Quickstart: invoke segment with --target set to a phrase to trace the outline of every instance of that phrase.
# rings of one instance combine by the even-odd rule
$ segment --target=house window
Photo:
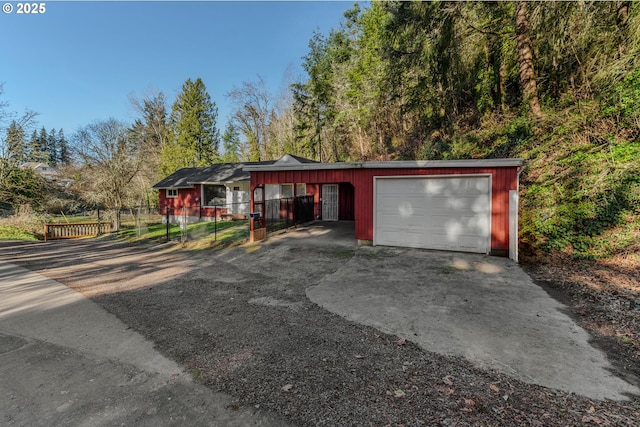
[[[294,196],[293,193],[293,184],[281,184],[280,189],[280,198],[291,198]]]
[[[233,191],[240,191],[240,187],[238,186],[234,186],[233,189]]]
[[[166,197],[169,198],[176,198],[178,195],[178,190],[176,189],[166,189]]]
[[[226,205],[226,187],[223,185],[203,185],[203,206],[207,206]]]
[[[306,194],[306,184],[304,183],[297,183],[296,186],[296,196],[300,197],[301,196],[305,196]]]

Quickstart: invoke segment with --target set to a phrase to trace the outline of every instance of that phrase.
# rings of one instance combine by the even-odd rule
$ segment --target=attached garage
[[[314,195],[317,204],[318,220],[355,220],[355,237],[359,243],[481,253],[517,258],[518,214],[518,178],[523,159],[480,159],[476,160],[297,163],[286,157],[270,165],[249,166],[244,169],[251,173],[252,210],[256,191],[268,185],[286,183],[305,183],[307,195]]]
[[[374,178],[374,245],[402,246],[420,248],[485,253],[490,253],[491,207],[491,175],[455,175],[457,176],[379,177]]]

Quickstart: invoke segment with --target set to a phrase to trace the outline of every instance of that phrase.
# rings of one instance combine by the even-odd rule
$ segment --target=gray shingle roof
[[[264,161],[258,162],[224,163],[216,164],[205,167],[180,169],[153,186],[154,189],[175,188],[189,188],[196,184],[211,184],[250,181],[250,172],[242,170],[246,166],[266,166],[280,163],[285,164],[317,163],[316,161],[287,154],[277,160]]]
[[[184,188],[191,187],[195,184],[211,184],[220,183],[250,181],[250,172],[243,171],[244,165],[269,165],[274,163],[274,161],[264,161],[262,162],[226,163],[215,164],[207,167],[189,168],[180,169],[156,184],[152,188],[158,189],[171,188]]]

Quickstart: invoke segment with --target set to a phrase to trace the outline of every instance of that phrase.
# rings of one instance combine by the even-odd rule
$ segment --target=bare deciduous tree
[[[161,177],[160,171],[161,167],[161,153],[167,139],[167,119],[166,100],[163,92],[149,90],[140,96],[130,95],[129,99],[131,104],[139,116],[130,128],[131,137],[136,139],[144,162],[142,162],[140,172],[136,180],[139,196],[144,204],[150,206],[154,203],[151,188],[154,183],[158,182]]]
[[[75,152],[81,161],[80,170],[81,180],[84,187],[81,196],[89,203],[119,212],[122,207],[126,205],[132,192],[132,182],[139,172],[143,159],[141,155],[139,140],[132,138],[126,125],[114,119],[103,121],[97,121],[81,129],[73,138]],[[115,230],[119,229],[119,216],[116,215]]]
[[[245,138],[246,150],[246,157],[251,161],[259,161],[268,158],[268,152],[267,148],[269,144],[267,129],[273,112],[271,98],[267,91],[264,79],[258,75],[258,82],[244,82],[240,88],[235,88],[227,93],[227,97],[231,100],[235,108],[233,119],[237,128]]]

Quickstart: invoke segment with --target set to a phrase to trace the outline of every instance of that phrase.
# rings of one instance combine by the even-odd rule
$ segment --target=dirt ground
[[[640,399],[624,402],[598,401],[534,385],[526,384],[495,372],[479,370],[464,360],[423,351],[412,343],[348,321],[309,302],[304,291],[347,262],[360,250],[354,245],[310,244],[311,240],[282,242],[275,239],[267,244],[234,247],[222,250],[185,250],[172,245],[134,245],[108,240],[59,241],[44,243],[0,243],[0,257],[62,282],[88,296],[154,343],[160,352],[184,366],[194,377],[215,391],[228,393],[237,399],[230,407],[252,406],[281,414],[296,425],[371,425],[375,426],[466,425],[636,425],[640,416]],[[543,269],[535,277],[562,296],[576,316],[606,308],[597,291],[580,290],[580,302],[570,291],[549,281]],[[605,340],[601,344],[623,373],[637,384],[637,364],[633,358],[634,338]],[[636,302],[625,310],[632,320],[640,306],[637,293],[624,296]],[[625,320],[632,328],[638,325]]]

